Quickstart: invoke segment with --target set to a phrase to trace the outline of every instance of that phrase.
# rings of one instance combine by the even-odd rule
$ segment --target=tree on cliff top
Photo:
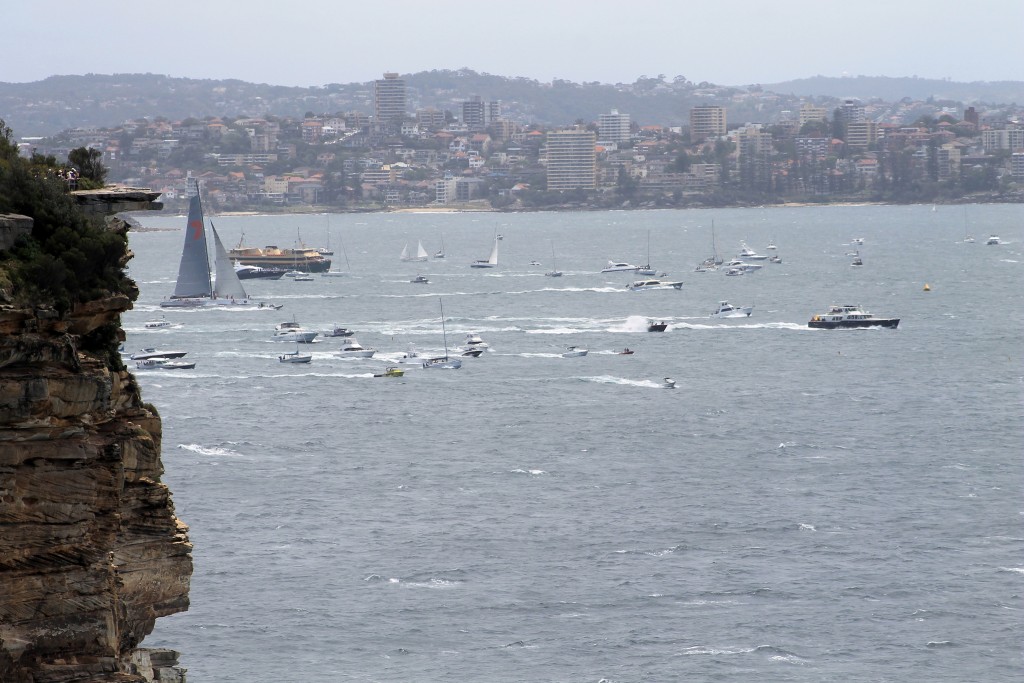
[[[31,236],[19,239],[11,249],[0,253],[0,269],[5,270],[12,286],[3,296],[18,305],[50,304],[65,312],[75,303],[99,298],[109,293],[134,293],[134,288],[125,275],[123,267],[127,252],[126,236],[105,228],[102,220],[89,218],[77,206],[53,158],[35,155],[30,159],[23,158],[12,138],[12,130],[0,118],[0,214],[11,213],[29,216],[34,220]]]

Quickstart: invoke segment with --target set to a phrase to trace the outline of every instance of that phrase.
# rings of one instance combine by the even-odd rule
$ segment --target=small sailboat
[[[492,249],[488,259],[484,260],[474,260],[470,265],[470,267],[477,268],[493,268],[497,266],[498,262],[498,246],[499,236],[496,234],[494,238]]]
[[[557,269],[555,257],[555,252],[553,244],[553,240],[551,240],[552,264],[552,270],[545,273],[545,276],[552,277],[561,277],[563,273]]]
[[[446,256],[443,238],[443,233],[441,233],[440,242],[441,240],[441,246],[439,250],[434,253],[434,259],[442,259],[446,258]]]
[[[342,250],[346,263],[346,271],[335,270],[330,268],[326,271],[320,273],[321,277],[343,277],[349,274],[350,268],[349,262],[345,248],[343,239],[339,233],[339,238]]]
[[[639,266],[636,267],[636,273],[640,275],[654,276],[658,272],[650,266],[650,230],[648,230],[647,237],[647,261],[645,265]]]
[[[427,359],[422,362],[423,369],[459,369],[462,365],[462,361],[458,358],[453,358],[449,357],[446,337],[446,330],[443,309],[443,304],[439,298],[442,328],[445,352],[444,356]]]
[[[963,241],[965,243],[975,243],[975,238],[970,234],[966,208],[965,207],[964,215],[965,235]]]

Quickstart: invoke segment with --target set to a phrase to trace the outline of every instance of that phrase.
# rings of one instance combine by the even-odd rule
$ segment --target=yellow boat
[[[374,377],[400,377],[404,376],[404,370],[395,366],[388,366],[383,373],[379,374],[375,374]]]

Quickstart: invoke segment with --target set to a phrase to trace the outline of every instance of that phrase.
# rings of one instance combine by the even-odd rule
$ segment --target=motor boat
[[[136,368],[140,370],[164,370],[193,369],[196,365],[194,362],[180,361],[162,358],[150,358],[136,361]]]
[[[862,238],[853,238],[850,243],[854,245],[863,245],[864,243],[864,238],[860,237]]]
[[[284,270],[276,268],[264,268],[260,266],[252,265],[246,265],[236,262],[234,268],[236,274],[240,280],[253,279],[269,279],[276,280],[281,278],[285,274]]]
[[[665,321],[658,322],[650,320],[647,327],[648,332],[662,332],[666,331],[668,325]]]
[[[429,284],[429,280],[426,276],[418,275],[410,281],[411,283],[422,284]]]
[[[296,349],[296,351],[279,355],[278,358],[279,362],[286,363],[307,364],[311,362],[312,358],[311,354],[300,354]]]
[[[768,250],[772,251],[777,250],[777,246],[775,244],[773,240],[769,242],[770,243],[766,246],[766,250]]]
[[[627,271],[632,272],[636,272],[639,266],[623,262],[616,262],[608,261],[608,265],[600,271],[601,273],[616,272],[623,272]]]
[[[626,285],[627,288],[633,291],[656,289],[665,289],[672,288],[680,290],[683,284],[681,281],[675,282],[656,279],[650,279],[648,280],[638,280]]]
[[[858,255],[855,255],[851,263],[851,266],[863,266],[863,262],[862,258]]]
[[[482,355],[485,349],[476,347],[477,348],[471,348],[460,351],[459,355],[462,357],[472,357],[476,358]]]
[[[378,374],[374,374],[374,377],[403,377],[405,371],[397,366],[387,366],[383,372]]]
[[[879,318],[867,312],[860,305],[832,305],[827,313],[814,315],[808,323],[808,327],[824,329],[880,327],[887,328],[897,328],[900,318]]]
[[[535,260],[533,260],[530,262],[530,266],[540,266],[542,265],[539,261]]]
[[[756,264],[737,259],[735,259],[723,265],[726,269],[739,269],[745,272],[753,272],[762,269],[764,266],[760,264]]]
[[[472,332],[467,334],[465,344],[472,347],[482,348],[488,348],[489,346],[480,336],[478,333]]]
[[[776,255],[771,255],[768,259],[770,263],[782,263],[782,260],[780,256]]]
[[[168,322],[165,317],[161,316],[161,319],[157,320],[153,320],[145,322],[145,329],[152,329],[167,328],[172,326],[172,323]]]
[[[399,363],[421,365],[424,359],[416,349],[412,343],[409,343],[407,352],[401,356],[401,357],[398,361]]]
[[[622,351],[618,352],[618,355],[633,355],[634,353],[635,352],[627,347],[622,350]]]
[[[332,330],[321,332],[322,337],[353,337],[354,331],[335,325]]]
[[[752,312],[753,306],[740,307],[734,306],[726,301],[721,301],[716,309],[711,315],[711,317],[725,318],[738,317],[749,317]]]
[[[370,358],[376,353],[376,349],[364,347],[354,338],[350,338],[342,347],[340,351],[336,352],[336,355],[343,358]]]
[[[991,235],[986,241],[986,245],[1000,245],[1002,240],[996,235]]]
[[[312,343],[319,333],[315,331],[311,331],[304,328],[295,321],[288,321],[277,325],[271,340],[301,343]]]
[[[745,275],[747,271],[743,269],[735,267],[730,267],[725,271],[725,275],[730,276],[740,276]]]
[[[584,349],[574,346],[567,346],[566,351],[561,354],[562,358],[579,357],[586,356],[589,350]]]
[[[765,255],[759,254],[753,250],[745,243],[741,243],[741,249],[737,257],[737,258],[745,260],[767,260],[769,256]]]
[[[310,282],[315,280],[310,274],[303,273],[295,276],[291,279],[296,282]]]
[[[676,381],[667,377],[663,379],[662,388],[671,389],[676,389]]]
[[[167,359],[173,359],[180,358],[186,355],[187,351],[175,350],[160,350],[150,347],[136,352],[130,355],[130,359],[136,361]]]

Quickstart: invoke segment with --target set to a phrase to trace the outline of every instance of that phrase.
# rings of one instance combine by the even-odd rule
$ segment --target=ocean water
[[[124,316],[129,351],[146,346],[186,348],[195,370],[139,373],[143,394],[163,416],[165,480],[195,545],[190,611],[161,619],[144,645],[177,649],[193,683],[384,681],[1012,681],[1020,676],[1024,541],[1022,525],[1024,206],[805,207],[734,210],[523,214],[405,214],[214,217],[225,243],[274,244],[331,244],[344,278],[244,282],[252,296],[285,305],[280,311],[161,311],[157,304],[174,289],[184,217],[141,215],[142,224],[169,230],[132,233],[130,272],[142,289],[136,308]],[[293,319],[316,330],[344,325],[379,353],[372,359],[337,359],[341,339],[320,339],[311,366],[280,365],[276,356],[295,347],[269,341],[275,324]],[[427,353],[460,346],[469,332],[478,332],[491,348],[456,372],[407,367],[403,379],[373,378],[412,344]],[[773,240],[783,261],[741,278],[692,270],[712,249],[712,224],[719,254],[733,256],[743,240],[760,252]],[[810,331],[805,322],[831,303],[860,303],[877,315],[901,317],[898,330]],[[598,272],[608,260],[647,261],[653,266],[684,282],[682,290],[627,291],[631,274]],[[400,248],[419,239],[432,254],[444,242],[448,259],[402,264]],[[749,319],[709,319],[719,300],[755,307]],[[498,269],[469,269],[469,261],[488,256],[494,232],[502,233]],[[143,323],[162,314],[176,327],[148,331]],[[589,349],[586,357],[562,358],[567,344]],[[670,323],[665,334],[645,331],[651,318]],[[563,278],[547,278],[553,250]],[[855,248],[866,265],[850,267]],[[991,232],[1006,244],[985,246]]]

